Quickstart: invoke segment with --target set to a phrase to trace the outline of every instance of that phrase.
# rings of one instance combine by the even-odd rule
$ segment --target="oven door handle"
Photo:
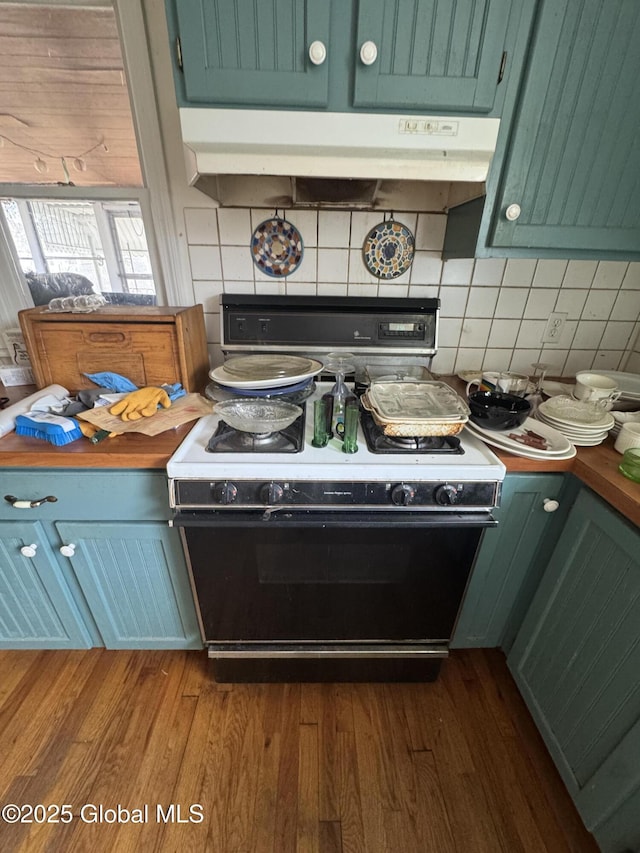
[[[376,659],[395,658],[415,659],[420,658],[447,658],[449,654],[447,646],[435,644],[321,644],[314,643],[284,645],[230,643],[211,643],[207,645],[209,659],[306,659],[329,658],[337,659],[362,658]]]
[[[271,508],[263,512],[232,510],[189,512],[177,512],[169,523],[175,527],[208,527],[212,528],[259,527],[266,525],[270,527],[359,528],[381,527],[432,528],[488,528],[498,526],[498,521],[488,512],[457,512],[428,511],[424,512],[390,511],[379,511],[365,512],[353,510],[344,510],[333,512],[311,511],[291,511]]]

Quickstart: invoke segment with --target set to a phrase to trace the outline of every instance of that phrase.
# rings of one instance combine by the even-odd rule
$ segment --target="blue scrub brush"
[[[45,440],[56,446],[63,446],[83,437],[78,423],[75,419],[47,413],[33,412],[26,415],[18,415],[15,420],[15,434]]]

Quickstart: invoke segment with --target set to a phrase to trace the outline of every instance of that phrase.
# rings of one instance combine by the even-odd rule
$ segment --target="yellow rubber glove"
[[[77,418],[79,427],[83,435],[93,443],[97,443],[105,437],[111,438],[118,434],[114,432],[109,433],[92,423]]]
[[[123,421],[132,421],[151,416],[157,411],[159,405],[165,408],[171,407],[171,402],[166,392],[160,387],[148,386],[130,393],[112,406],[109,410],[112,415],[120,416]]]

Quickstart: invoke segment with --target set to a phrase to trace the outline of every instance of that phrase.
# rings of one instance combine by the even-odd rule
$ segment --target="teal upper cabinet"
[[[502,174],[493,197],[489,188],[487,198],[490,221],[485,239],[490,254],[609,258],[630,260],[640,258],[640,157],[637,82],[640,77],[640,4],[634,0],[543,0],[534,31],[534,38],[506,149]]]
[[[531,12],[524,0],[459,0],[455,3],[419,0],[260,0],[166,0],[169,29],[179,42],[175,71],[176,87],[179,105],[329,110],[333,112],[364,111],[448,113],[499,116],[507,77],[522,65],[522,48],[518,59],[514,47],[520,28],[530,26]]]
[[[330,3],[315,0],[233,0],[179,0],[175,5],[180,38],[186,99],[190,102],[235,105],[308,106],[325,107],[328,100],[328,62],[325,55],[329,38]]]
[[[460,0],[456,3],[439,3],[435,0],[361,0],[358,4],[357,33],[357,55],[355,63],[354,105],[358,107],[395,108],[441,111],[462,109],[469,112],[488,113],[494,107],[511,3],[507,0]]]

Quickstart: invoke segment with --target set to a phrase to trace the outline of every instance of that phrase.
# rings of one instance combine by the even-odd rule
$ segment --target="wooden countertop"
[[[86,441],[78,441],[63,447],[56,447],[40,440],[27,438],[11,433],[0,439],[0,467],[127,468],[164,469],[169,458],[190,430],[193,424],[187,424],[154,437],[130,434],[107,439],[96,445]],[[515,456],[492,447],[492,451],[501,459],[509,473],[571,472],[636,525],[640,525],[640,485],[624,477],[617,469],[622,456],[613,449],[614,439],[610,437],[597,447],[580,447],[575,458],[558,462],[533,460]],[[36,390],[29,386],[3,389],[0,385],[0,396],[9,396],[13,403]],[[449,380],[457,391],[459,381],[455,377]]]

